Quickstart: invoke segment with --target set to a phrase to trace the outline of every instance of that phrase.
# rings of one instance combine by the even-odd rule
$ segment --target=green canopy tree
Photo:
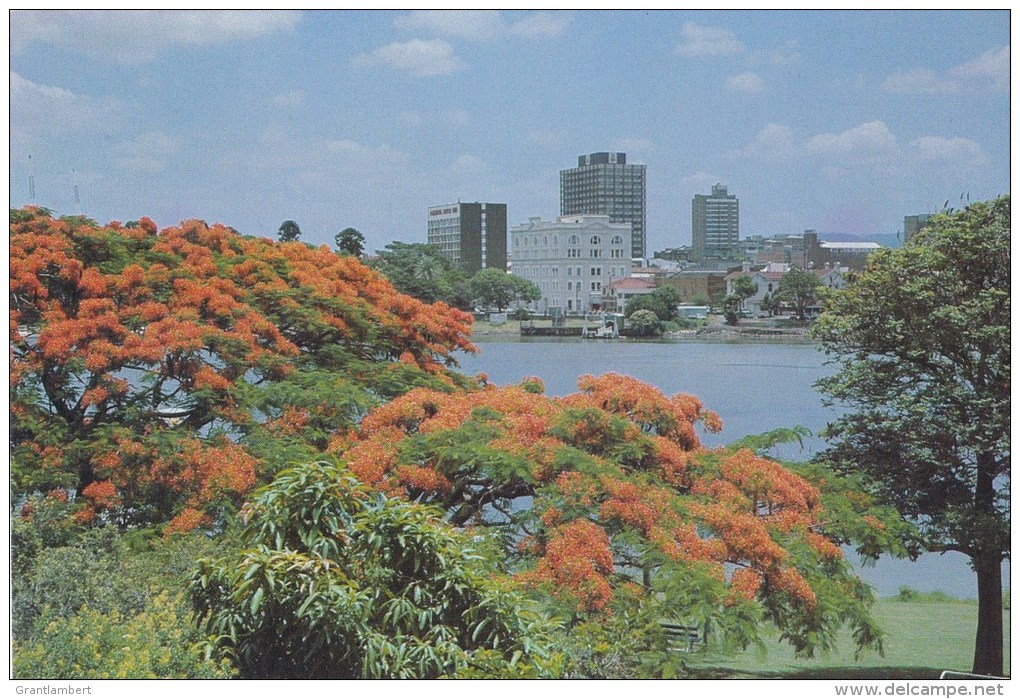
[[[464,310],[470,309],[472,300],[466,273],[441,253],[438,247],[428,244],[395,241],[385,246],[383,250],[377,251],[377,257],[368,264],[384,275],[399,292],[416,298],[427,303],[441,301],[452,307]]]
[[[731,287],[732,293],[738,297],[741,305],[749,298],[758,292],[758,286],[748,274],[743,274],[733,279]]]
[[[340,254],[344,254],[359,258],[363,257],[365,239],[363,233],[352,227],[347,227],[338,233],[335,237],[335,241],[337,250]]]
[[[283,222],[278,230],[278,240],[281,242],[294,242],[299,240],[301,236],[301,231],[297,223],[292,220],[287,220]]]
[[[522,586],[496,574],[492,562],[475,553],[476,539],[444,524],[438,511],[367,490],[344,467],[326,462],[301,465],[281,473],[271,485],[258,493],[246,510],[248,523],[242,535],[243,546],[220,559],[201,562],[190,587],[195,610],[217,650],[234,660],[245,678],[281,679],[434,678],[479,668],[505,673],[537,671],[543,655],[541,637],[554,627],[523,606]]]
[[[480,271],[473,276],[470,281],[470,288],[473,300],[485,307],[494,307],[501,311],[509,307],[516,302],[530,302],[540,300],[541,292],[534,283],[496,268],[488,268]]]
[[[676,308],[683,300],[682,292],[676,286],[659,286],[650,294],[635,296],[631,297],[627,303],[625,313],[628,317],[639,310],[650,310],[662,321],[674,320],[676,316]]]
[[[901,249],[877,251],[866,269],[845,290],[829,292],[826,309],[812,331],[841,371],[819,383],[821,391],[850,409],[827,429],[827,435],[834,445],[822,455],[844,471],[869,475],[875,491],[896,504],[904,517],[918,523],[930,552],[959,551],[970,557],[977,575],[979,608],[973,672],[1000,676],[1003,669],[1002,591],[1001,562],[1009,557],[1010,419],[1010,199],[1006,196],[993,201],[976,203],[959,212],[941,214]]]
[[[807,307],[812,301],[816,300],[822,283],[813,272],[793,268],[783,276],[779,283],[776,294],[776,298],[794,305],[799,319],[804,320]]]

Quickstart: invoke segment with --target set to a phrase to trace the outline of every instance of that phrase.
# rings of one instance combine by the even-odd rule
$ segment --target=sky
[[[579,154],[602,151],[626,151],[628,162],[647,164],[648,252],[691,243],[691,199],[720,182],[740,199],[740,237],[797,234],[810,227],[829,237],[896,235],[905,215],[927,213],[1010,192],[1010,13],[994,11],[479,11],[199,11],[13,11],[10,15],[10,204],[39,204],[59,214],[83,214],[102,223],[150,217],[162,228],[193,218],[226,224],[245,234],[274,237],[283,220],[296,220],[307,243],[331,244],[336,233],[350,225],[364,233],[370,253],[392,241],[425,242],[428,207],[458,201],[506,202],[510,227],[537,215],[549,221],[559,214],[559,171],[576,166]]]

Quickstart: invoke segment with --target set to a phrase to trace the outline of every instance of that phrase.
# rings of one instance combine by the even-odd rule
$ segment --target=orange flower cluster
[[[534,569],[523,575],[523,579],[532,584],[551,584],[553,594],[559,598],[576,600],[578,611],[595,612],[604,610],[612,598],[612,589],[607,577],[615,570],[608,536],[603,529],[587,520],[578,519],[551,529],[545,548],[544,555]]]
[[[792,567],[785,543],[791,536],[807,543],[823,558],[838,556],[839,548],[815,531],[822,513],[818,489],[781,466],[750,451],[713,454],[701,450],[694,426],[717,427],[717,419],[690,395],[668,396],[631,378],[609,375],[580,379],[582,392],[559,399],[542,396],[534,384],[498,388],[484,384],[474,391],[446,393],[418,388],[367,415],[357,434],[337,441],[358,477],[386,491],[424,493],[454,509],[473,494],[451,490],[457,487],[435,469],[435,463],[450,463],[451,453],[422,455],[419,435],[453,434],[477,418],[499,427],[499,436],[484,443],[497,464],[508,456],[526,459],[530,466],[541,530],[521,543],[521,551],[536,557],[527,579],[559,587],[586,611],[604,609],[612,592],[612,537],[623,531],[637,534],[674,560],[705,564],[722,581],[726,562],[740,565],[740,572],[729,580],[731,602],[755,598],[767,581],[805,606],[814,604],[814,594],[803,577]],[[421,463],[403,463],[401,453],[420,455]],[[402,442],[416,438],[414,449],[401,452]],[[475,432],[460,432],[451,444],[466,439]]]
[[[82,495],[87,498],[96,506],[102,509],[111,509],[120,506],[122,502],[115,485],[109,481],[94,481],[82,490]]]
[[[745,568],[739,568],[733,572],[730,585],[731,595],[731,603],[740,598],[747,600],[753,600],[761,586],[763,581],[761,576],[756,570]]]
[[[262,238],[244,237],[223,225],[191,221],[159,231],[148,217],[128,227],[115,222],[103,227],[83,219],[54,219],[43,209],[12,211],[9,242],[10,274],[11,390],[14,404],[48,403],[69,432],[65,440],[88,444],[98,476],[115,484],[126,505],[146,496],[154,483],[170,489],[176,504],[197,507],[224,494],[238,494],[254,485],[255,463],[239,449],[191,438],[175,458],[127,445],[169,426],[194,436],[213,423],[228,426],[252,420],[235,402],[235,386],[251,378],[275,380],[285,377],[302,354],[336,346],[369,363],[396,359],[438,374],[458,351],[476,351],[469,339],[472,316],[439,304],[426,304],[399,294],[385,278],[356,259],[302,244],[281,244]],[[285,432],[298,430],[308,416],[291,409],[275,425]],[[81,464],[57,450],[58,467],[69,472],[85,472]],[[105,434],[130,423],[133,436],[118,436],[112,449]],[[16,446],[25,454],[46,440],[29,437]]]
[[[164,532],[164,537],[168,537],[174,534],[189,532],[201,526],[208,525],[211,521],[207,514],[193,508],[186,508],[169,523]]]

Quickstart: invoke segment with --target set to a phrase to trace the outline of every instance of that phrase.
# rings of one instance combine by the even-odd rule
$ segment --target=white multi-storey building
[[[570,215],[558,217],[555,221],[542,221],[539,216],[530,218],[528,223],[511,228],[510,258],[513,273],[536,284],[542,292],[541,300],[530,304],[530,309],[540,314],[580,314],[602,306],[604,288],[609,282],[630,276],[632,241],[632,226],[628,223],[611,223],[609,215]]]

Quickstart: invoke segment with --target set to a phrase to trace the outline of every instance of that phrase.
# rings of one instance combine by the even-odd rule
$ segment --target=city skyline
[[[1009,192],[1009,10],[990,11],[424,12],[11,12],[10,205],[37,203],[63,214],[83,213],[102,222],[151,216],[161,228],[191,217],[221,222],[247,234],[274,237],[282,220],[297,220],[308,243],[331,244],[335,233],[350,225],[363,232],[370,253],[393,240],[425,242],[422,212],[438,201],[506,201],[508,226],[559,212],[559,174],[584,153],[620,151],[647,167],[647,252],[691,243],[691,198],[721,181],[740,197],[741,237],[797,234],[809,227],[824,235],[890,235],[902,230],[904,217]]]

